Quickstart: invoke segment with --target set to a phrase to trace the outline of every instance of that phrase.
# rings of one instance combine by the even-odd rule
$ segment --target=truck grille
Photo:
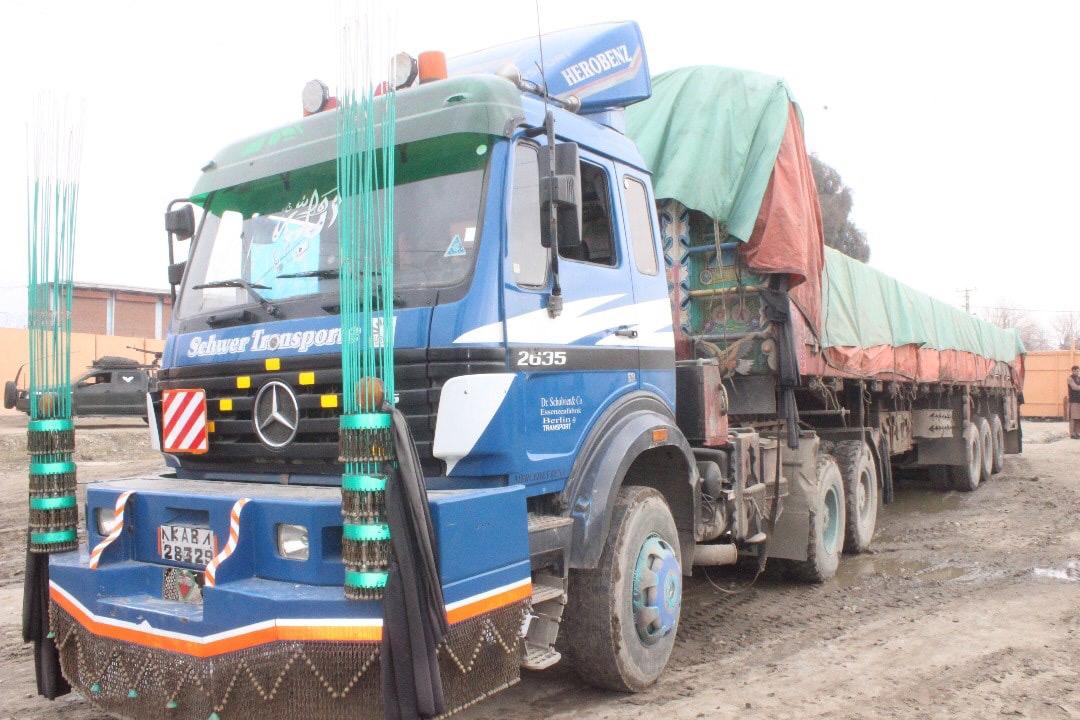
[[[161,415],[160,390],[175,388],[203,388],[207,395],[208,419],[213,423],[208,452],[203,455],[178,455],[182,468],[204,472],[338,475],[342,466],[337,462],[338,419],[341,409],[342,376],[339,356],[313,356],[281,359],[279,368],[269,372],[264,361],[162,369],[153,399],[158,419]],[[445,464],[431,455],[440,392],[444,382],[454,376],[508,371],[504,348],[395,349],[395,374],[397,405],[409,423],[426,476],[444,475]],[[276,380],[289,386],[297,396],[299,420],[295,438],[282,449],[272,449],[258,440],[252,420],[255,398],[261,386]]]

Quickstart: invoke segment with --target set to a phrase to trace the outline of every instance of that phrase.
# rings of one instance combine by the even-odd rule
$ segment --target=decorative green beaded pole
[[[387,73],[379,71],[390,55],[381,55],[380,38],[385,39],[389,27],[375,6],[367,5],[358,17],[349,19],[342,27],[342,73],[339,91],[337,173],[339,202],[340,298],[342,339],[343,399],[339,433],[340,459],[345,465],[342,481],[343,547],[346,598],[357,600],[380,600],[387,582],[391,532],[385,514],[385,491],[395,457],[391,417],[383,405],[394,402],[393,337],[393,270],[395,97],[393,91],[385,92]]]
[[[28,424],[29,478],[29,550],[35,553],[61,552],[76,549],[78,517],[71,396],[70,349],[73,255],[76,222],[81,143],[81,108],[51,98],[36,103],[33,125],[28,129],[28,179],[27,183],[29,388],[30,419]]]

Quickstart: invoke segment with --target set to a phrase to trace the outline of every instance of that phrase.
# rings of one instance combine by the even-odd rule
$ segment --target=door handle
[[[637,338],[639,334],[636,326],[628,325],[623,325],[611,330],[612,334],[623,337],[632,338]]]

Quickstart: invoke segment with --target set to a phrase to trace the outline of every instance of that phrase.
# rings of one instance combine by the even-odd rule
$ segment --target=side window
[[[641,181],[629,176],[623,176],[627,214],[627,225],[630,243],[638,271],[647,275],[655,275],[658,271],[658,264],[651,208],[646,187]]]
[[[614,266],[617,260],[612,230],[611,193],[607,174],[601,167],[582,162],[580,166],[581,177],[582,215],[582,243],[578,248],[566,249],[560,246],[560,256],[569,259],[610,266]]]
[[[509,252],[514,282],[521,286],[538,287],[546,284],[548,268],[548,251],[541,245],[540,222],[539,172],[538,153],[536,147],[520,143],[515,149],[509,235]]]

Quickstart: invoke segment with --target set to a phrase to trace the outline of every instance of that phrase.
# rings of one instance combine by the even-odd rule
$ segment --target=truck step
[[[534,584],[531,601],[534,608],[542,603],[553,600],[562,600],[564,595],[564,590],[560,587],[554,587],[546,585],[540,585]]]
[[[548,646],[541,646],[526,642],[526,646],[525,657],[520,666],[529,670],[538,671],[546,669],[557,663],[561,658],[561,653]]]
[[[570,545],[573,522],[573,518],[557,515],[550,515],[529,512],[528,517],[528,532],[530,551],[530,556],[534,561],[534,569],[553,561],[560,565],[564,560],[566,551]]]

